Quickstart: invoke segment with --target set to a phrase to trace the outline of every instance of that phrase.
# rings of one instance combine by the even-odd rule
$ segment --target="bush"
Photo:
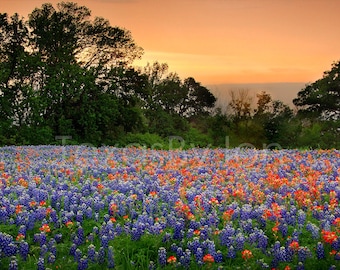
[[[130,147],[128,146],[142,147],[156,149],[163,149],[167,146],[164,139],[157,134],[149,133],[128,133],[122,137],[121,138],[118,142],[118,146],[121,147]]]

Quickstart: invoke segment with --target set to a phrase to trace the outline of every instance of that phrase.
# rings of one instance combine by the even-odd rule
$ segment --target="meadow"
[[[262,150],[238,148],[230,149],[219,149],[155,150],[133,147],[126,148],[75,146],[10,146],[0,148],[0,269],[224,269],[340,269],[340,150]]]

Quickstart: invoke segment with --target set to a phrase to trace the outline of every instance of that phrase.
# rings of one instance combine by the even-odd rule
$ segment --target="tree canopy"
[[[324,72],[323,78],[320,79],[308,85],[298,93],[298,97],[293,100],[294,104],[299,108],[299,113],[304,114],[310,114],[324,119],[328,119],[339,120],[340,118],[340,61],[339,61],[332,64],[332,70]]]

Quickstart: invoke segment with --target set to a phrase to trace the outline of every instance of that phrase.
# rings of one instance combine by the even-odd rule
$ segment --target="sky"
[[[338,28],[340,24],[340,0],[170,0],[74,0],[77,4],[86,6],[92,11],[92,15],[108,19],[112,26],[118,26],[129,30],[137,44],[145,50],[141,60],[135,62],[139,67],[155,61],[168,63],[170,72],[177,72],[181,78],[193,77],[204,86],[210,87],[212,91],[222,92],[228,89],[243,87],[253,90],[257,88],[268,92],[275,91],[277,96],[282,96],[289,100],[306,84],[313,82],[323,76],[323,72],[330,69],[333,62],[340,60],[340,37]],[[36,8],[47,2],[56,6],[57,0],[0,0],[0,12],[6,12],[11,15],[16,12],[25,17]]]

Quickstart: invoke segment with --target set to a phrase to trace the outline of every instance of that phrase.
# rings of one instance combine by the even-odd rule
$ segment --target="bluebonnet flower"
[[[229,246],[232,244],[232,237],[233,237],[235,233],[235,229],[230,225],[228,223],[224,229],[223,228],[219,235],[222,246],[223,245],[228,247]]]
[[[177,247],[176,254],[177,257],[179,258],[184,255],[184,251],[183,251],[182,247]]]
[[[307,258],[311,257],[312,254],[311,254],[310,250],[306,247],[299,247],[298,252],[298,258],[300,262],[304,262]]]
[[[223,255],[221,251],[219,250],[215,253],[214,258],[214,259],[216,263],[220,263],[223,262]]]
[[[84,231],[82,227],[80,225],[77,230],[77,236],[79,240],[77,241],[79,241],[78,244],[79,245],[83,243],[84,243],[84,237],[85,239],[84,235]]]
[[[149,262],[148,270],[155,270],[156,268],[156,264],[152,261]]]
[[[163,237],[162,242],[164,242],[165,243],[170,241],[171,239],[171,234],[167,232],[166,232]]]
[[[338,252],[334,255],[334,259],[338,261],[340,260],[340,252]]]
[[[40,255],[40,257],[44,257],[45,255],[48,251],[47,245],[45,244],[41,246]]]
[[[47,259],[47,260],[49,264],[53,264],[55,262],[56,258],[54,254],[49,254],[48,258]]]
[[[287,236],[288,232],[288,227],[286,223],[280,223],[278,229],[279,227],[279,231],[281,232],[283,238],[285,238]]]
[[[198,247],[196,250],[196,252],[194,253],[196,260],[197,263],[203,263],[203,258],[204,254],[202,248]]]
[[[204,241],[205,240],[209,238],[209,230],[211,230],[211,228],[206,225],[200,230],[200,236],[199,234],[200,239]]]
[[[100,247],[98,253],[98,263],[103,264],[105,261],[105,251],[104,247]]]
[[[9,268],[7,269],[12,270],[17,270],[18,268],[18,264],[15,256],[12,256],[9,264]]]
[[[314,224],[310,222],[307,222],[306,229],[307,231],[311,232],[313,238],[316,239],[320,237],[319,227]]]
[[[192,250],[194,253],[196,249],[197,251],[197,248],[201,247],[201,242],[200,242],[198,237],[194,237],[192,243],[191,248],[192,246]]]
[[[184,236],[184,231],[183,233],[184,226],[183,222],[181,222],[177,221],[174,227],[173,239],[178,240],[182,240]]]
[[[250,233],[248,237],[248,241],[250,244],[254,244],[256,243],[258,234],[255,232],[251,232],[253,233]]]
[[[37,270],[45,270],[45,262],[43,257],[39,257],[37,264]]]
[[[306,218],[306,213],[301,209],[299,209],[298,212],[297,221],[299,226],[300,224],[300,226],[304,225]]]
[[[91,207],[87,207],[85,211],[85,214],[86,218],[90,219],[91,217],[92,219],[93,213],[92,208]]]
[[[190,250],[186,249],[182,256],[179,257],[179,261],[183,267],[188,269],[190,265],[191,259],[191,254]]]
[[[14,244],[12,236],[8,234],[0,232],[0,250],[2,250],[4,252],[5,256],[10,257],[16,255],[17,251],[17,246]]]
[[[63,234],[59,233],[55,235],[54,238],[58,244],[59,243],[60,243],[62,239],[62,235]]]
[[[18,234],[26,235],[26,226],[25,225],[22,225],[19,227]]]
[[[245,232],[249,234],[253,229],[252,221],[251,219],[247,219],[249,220],[241,221],[241,225],[244,231]]]
[[[228,252],[226,256],[228,258],[234,259],[236,256],[236,251],[233,246],[230,246],[228,250]]]
[[[140,239],[144,232],[144,230],[145,224],[140,222],[137,222],[132,229],[131,234],[131,239],[134,241],[136,241]]]
[[[21,241],[19,245],[19,253],[23,260],[26,261],[29,251],[29,244],[27,242],[23,241]]]
[[[18,251],[18,248],[16,244],[14,243],[10,243],[7,247],[6,246],[4,250],[3,250],[6,256],[8,257],[16,255]]]
[[[89,260],[93,262],[96,260],[96,253],[95,246],[92,244],[91,243],[88,247],[88,250],[87,255]]]
[[[100,239],[101,243],[101,246],[105,248],[105,249],[108,248],[109,242],[109,240],[107,236],[106,235],[102,235]]]
[[[302,262],[299,262],[296,269],[299,270],[304,270],[305,268]]]
[[[83,256],[83,257],[79,259],[78,264],[78,268],[76,269],[80,270],[84,270],[88,268],[88,260],[86,256]]]
[[[288,254],[287,255],[288,251],[284,246],[281,246],[278,252],[278,260],[282,262],[286,262],[290,260],[290,258]]]
[[[319,242],[317,244],[316,251],[317,257],[319,260],[325,258],[325,253],[323,243]]]
[[[109,246],[108,251],[108,268],[110,269],[114,268],[115,264],[114,263],[114,254],[113,247],[111,246]]]
[[[80,210],[78,210],[76,216],[76,220],[77,222],[82,223],[83,221],[83,212]]]
[[[99,228],[96,226],[94,226],[92,230],[93,234],[98,235],[99,233]]]
[[[161,266],[165,266],[166,265],[167,255],[166,249],[164,247],[160,247],[158,250],[158,259],[159,263]]]
[[[234,242],[236,250],[242,250],[244,249],[244,245],[246,240],[243,234],[242,233],[238,233],[235,237]]]
[[[77,250],[77,246],[74,242],[71,246],[69,253],[70,255],[74,256],[75,254],[76,248]]]
[[[215,244],[214,242],[210,240],[206,240],[205,242],[207,247],[208,253],[215,257],[216,253],[216,249]]]
[[[263,259],[260,259],[256,261],[259,266],[260,264],[261,269],[269,269],[269,265],[266,263],[265,263]]]
[[[75,262],[76,260],[79,264],[81,257],[82,259],[82,252],[78,247],[75,251],[74,256]]]

